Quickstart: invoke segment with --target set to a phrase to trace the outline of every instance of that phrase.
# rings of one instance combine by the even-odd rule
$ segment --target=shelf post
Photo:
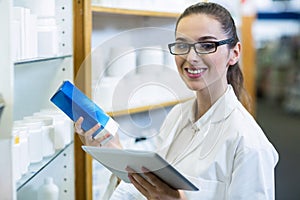
[[[73,6],[73,40],[74,76],[74,81],[75,85],[89,97],[91,97],[91,64],[90,60],[91,44],[90,45],[91,37],[92,22],[91,15],[91,4],[90,0],[81,0],[77,1],[74,1]],[[83,199],[88,200],[92,200],[92,158],[85,153],[81,148],[82,142],[76,134],[74,139],[75,171],[75,198],[79,200]]]
[[[256,11],[253,7],[252,2],[248,0],[243,0],[242,5],[241,28],[242,53],[242,69],[244,76],[244,80],[245,88],[250,97],[250,102],[244,102],[250,104],[249,106],[245,105],[249,112],[255,117],[256,103],[256,85],[255,81],[256,77],[256,52],[254,44],[254,39],[252,34],[252,30],[253,24],[256,18]]]

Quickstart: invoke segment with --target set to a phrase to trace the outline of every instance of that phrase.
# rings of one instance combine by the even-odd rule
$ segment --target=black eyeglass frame
[[[168,44],[169,52],[173,55],[185,55],[189,53],[191,49],[191,47],[193,47],[196,53],[199,54],[208,54],[213,53],[217,51],[217,47],[225,44],[229,44],[234,41],[234,38],[228,38],[228,39],[217,41],[211,41],[197,42],[192,44],[183,42],[177,42]],[[199,44],[204,43],[211,43],[215,44],[215,48],[214,51],[212,51],[204,53],[199,53],[196,49],[195,45],[201,43]],[[183,43],[188,45],[189,47],[187,52],[183,53],[173,53],[171,49],[171,48],[177,44],[183,44]]]

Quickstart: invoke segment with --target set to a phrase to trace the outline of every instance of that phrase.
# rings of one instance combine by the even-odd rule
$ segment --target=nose
[[[194,46],[192,46],[188,54],[187,55],[186,59],[188,62],[195,61],[199,59],[199,56],[197,52],[196,51]]]

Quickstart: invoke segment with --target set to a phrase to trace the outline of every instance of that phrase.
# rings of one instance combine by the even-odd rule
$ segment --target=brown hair
[[[229,48],[233,48],[237,43],[239,40],[236,28],[235,23],[229,11],[220,5],[215,3],[206,3],[202,2],[193,5],[185,9],[185,10],[179,17],[176,24],[176,30],[179,23],[181,19],[190,15],[195,14],[205,14],[210,16],[219,21],[225,34],[229,37],[227,38],[233,38],[232,43],[228,44]],[[244,81],[243,75],[238,62],[237,63],[229,67],[227,74],[227,80],[229,84],[231,84],[238,99],[240,100],[242,99],[244,94],[246,95],[246,94],[243,83]]]

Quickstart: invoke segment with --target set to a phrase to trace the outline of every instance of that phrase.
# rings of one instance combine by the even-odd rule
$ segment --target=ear
[[[229,65],[233,65],[237,63],[239,60],[239,59],[241,52],[241,44],[242,43],[238,42],[233,49],[230,50],[230,57],[228,63]]]

